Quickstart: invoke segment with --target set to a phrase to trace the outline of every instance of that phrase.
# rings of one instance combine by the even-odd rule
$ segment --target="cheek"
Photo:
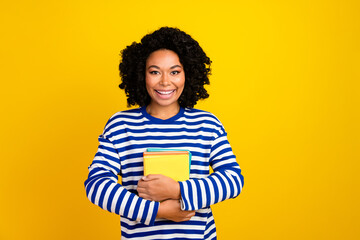
[[[146,74],[145,79],[146,88],[150,88],[153,87],[155,82],[153,77],[148,75],[147,76]]]
[[[151,93],[152,84],[151,77],[150,79],[147,75],[145,78],[145,86],[147,91],[150,96]]]
[[[179,86],[182,90],[185,86],[185,75],[183,75],[180,80],[179,85]]]

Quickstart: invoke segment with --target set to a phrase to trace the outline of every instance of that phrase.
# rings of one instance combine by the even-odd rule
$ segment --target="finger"
[[[188,216],[196,214],[192,211],[183,211],[184,213],[184,215]]]
[[[140,193],[140,192],[143,193],[147,192],[146,189],[147,188],[141,187],[138,186],[137,188],[137,192]]]
[[[192,216],[190,216],[186,218],[185,221],[189,221],[190,220]]]
[[[193,216],[194,215],[189,215],[183,218],[187,220],[186,221],[190,220]]]
[[[180,218],[174,221],[177,222],[181,222],[188,221],[192,218],[190,217],[184,217]]]
[[[142,180],[139,180],[137,184],[138,187],[142,185]]]
[[[191,212],[191,214],[190,212],[188,216],[190,217],[190,218],[194,216],[195,216],[195,212]]]
[[[139,193],[139,197],[144,199],[147,200],[153,201],[153,200],[148,194],[144,193]]]
[[[154,180],[159,178],[159,174],[150,174],[141,178],[143,179],[141,180],[145,181],[149,181]]]
[[[147,185],[148,184],[144,181],[141,180],[139,181],[137,186],[140,187],[146,187]]]
[[[190,219],[191,217],[195,216],[195,211],[192,211],[188,212],[185,216],[185,217]]]

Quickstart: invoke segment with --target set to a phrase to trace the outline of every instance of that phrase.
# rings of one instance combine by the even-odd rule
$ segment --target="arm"
[[[159,174],[151,174],[143,177],[138,183],[137,191],[138,191],[140,197],[148,200],[161,201],[158,212],[156,218],[164,218],[172,221],[179,222],[186,221],[195,215],[195,211],[185,211],[181,210],[180,197],[181,197],[180,190],[180,186],[178,182],[166,176]]]
[[[100,207],[113,213],[115,213],[130,219],[135,220],[147,225],[153,225],[159,208],[159,203],[143,199],[130,192],[117,182],[118,178],[117,176],[120,171],[120,158],[113,144],[107,139],[102,134],[99,138],[99,147],[94,159],[89,169],[89,173],[88,178],[85,182],[86,194],[91,202]]]
[[[225,200],[230,198],[234,198],[240,194],[245,180],[241,174],[241,170],[232,151],[231,147],[227,139],[226,132],[224,134],[216,138],[212,144],[210,156],[210,164],[215,172],[206,178],[196,179],[188,179],[190,180],[180,182],[181,199],[182,205],[182,210],[197,210]]]
[[[160,204],[159,209],[157,214],[157,218],[162,218],[170,220],[176,222],[188,221],[191,217],[195,215],[195,211],[185,211],[181,210],[181,205],[179,200],[167,199],[169,200],[162,201]]]
[[[137,189],[139,196],[143,198],[148,200],[159,201],[163,201],[169,199],[179,200],[181,197],[180,190],[180,186],[178,182],[169,177],[159,174],[149,174],[149,175],[142,177],[138,183]]]
[[[240,194],[245,180],[241,174],[241,170],[236,160],[226,136],[226,132],[224,134],[214,140],[211,149],[210,164],[215,172],[206,178],[196,179],[190,179],[186,181],[177,182],[170,178],[162,175],[155,174],[146,176],[141,179],[138,184],[138,189],[139,196],[149,200],[162,201],[168,199],[181,199],[181,209],[189,211],[197,210],[225,200],[230,198],[234,198]]]

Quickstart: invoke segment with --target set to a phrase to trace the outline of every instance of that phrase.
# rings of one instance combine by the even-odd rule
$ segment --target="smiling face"
[[[162,108],[178,110],[179,106],[178,100],[184,88],[185,82],[185,73],[182,65],[177,54],[170,50],[165,49],[161,49],[151,53],[146,62],[146,87],[147,91],[151,98],[151,101],[149,105],[152,108]]]

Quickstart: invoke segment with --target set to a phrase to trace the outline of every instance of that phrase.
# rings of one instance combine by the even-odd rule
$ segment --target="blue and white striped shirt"
[[[121,216],[121,231],[122,239],[216,239],[216,229],[210,205],[239,195],[244,183],[243,176],[227,139],[227,135],[220,121],[211,113],[195,109],[181,108],[178,114],[169,119],[164,120],[153,117],[146,112],[145,107],[115,113],[106,124],[103,134],[99,138],[99,147],[94,159],[89,168],[89,176],[85,182],[86,194],[90,201],[104,209]],[[190,180],[180,182],[182,210],[196,210],[196,214],[188,221],[178,223],[162,219],[155,219],[160,203],[143,199],[137,196],[137,183],[143,175],[143,153],[148,148],[186,149],[191,151],[192,157],[190,175]],[[122,176],[122,184],[118,184],[118,175]],[[209,175],[210,166],[214,172]]]

